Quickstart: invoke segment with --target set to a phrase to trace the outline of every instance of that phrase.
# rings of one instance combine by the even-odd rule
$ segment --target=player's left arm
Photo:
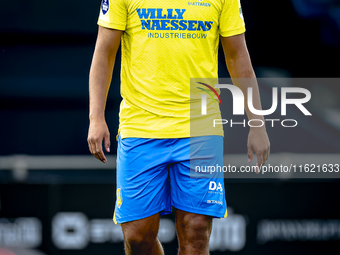
[[[244,33],[243,34],[227,37],[221,37],[221,40],[225,56],[227,67],[234,84],[240,88],[245,96],[245,102],[249,101],[247,100],[247,91],[248,87],[252,87],[253,93],[253,104],[255,109],[262,110],[258,85],[256,81],[256,77],[252,66],[251,61],[246,44]],[[257,158],[257,162],[258,166],[263,165],[268,159],[270,152],[270,144],[265,125],[261,127],[250,127],[250,130],[248,138],[248,162],[250,163],[253,159],[253,152],[255,151]],[[252,119],[260,119],[265,123],[263,116],[256,115],[249,111],[248,104],[245,103],[245,109],[249,120]]]

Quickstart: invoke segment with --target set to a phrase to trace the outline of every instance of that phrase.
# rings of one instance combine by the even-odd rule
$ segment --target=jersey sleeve
[[[245,25],[243,17],[241,5],[240,0],[225,0],[225,2],[222,9],[219,22],[219,32],[221,36],[226,37],[232,36],[244,33],[245,31]]]
[[[102,3],[99,17],[98,22],[97,24],[104,27],[114,29],[120,30],[124,31],[126,27],[127,17],[127,11],[126,0],[102,0]]]

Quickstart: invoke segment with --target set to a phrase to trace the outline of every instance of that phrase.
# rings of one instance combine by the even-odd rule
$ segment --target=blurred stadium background
[[[117,58],[106,111],[107,120],[112,136],[112,152],[106,165],[102,164],[89,154],[86,140],[88,125],[88,74],[96,38],[100,0],[84,1],[77,0],[69,1],[18,0],[0,2],[0,211],[0,255],[61,254],[123,254],[121,226],[115,226],[111,220],[115,197],[115,135],[118,125],[120,53]],[[340,179],[225,179],[229,210],[229,217],[214,225],[211,241],[211,254],[298,254],[302,251],[311,254],[334,254],[340,246]],[[313,77],[332,78],[339,77],[340,41],[340,2],[336,0],[293,0],[261,1],[241,0],[247,28],[246,38],[254,67],[258,77]],[[340,85],[315,83],[305,85],[311,91],[312,99],[308,106],[313,116],[300,123],[298,128],[293,131],[270,129],[269,133],[272,145],[272,158],[268,163],[296,162],[309,163],[310,158],[331,159],[340,162]],[[240,165],[246,160],[246,130],[237,129],[226,133],[226,157]],[[176,254],[177,248],[173,214],[161,219],[159,238],[163,243],[167,254]],[[271,91],[265,86],[260,88],[264,107],[271,105]],[[221,77],[228,77],[222,52],[220,48],[219,65]]]

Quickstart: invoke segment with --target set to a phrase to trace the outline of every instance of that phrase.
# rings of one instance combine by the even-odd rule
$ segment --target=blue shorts
[[[115,207],[114,220],[116,224],[142,219],[158,213],[167,214],[171,213],[172,207],[189,212],[222,218],[227,216],[223,176],[223,172],[203,173],[203,169],[208,166],[223,166],[223,136],[203,136],[202,137],[167,139],[156,139],[132,138],[118,139],[117,168],[117,197]],[[197,169],[201,169],[202,173],[198,173]]]

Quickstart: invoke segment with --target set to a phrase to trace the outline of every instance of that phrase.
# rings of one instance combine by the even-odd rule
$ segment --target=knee
[[[135,233],[124,234],[124,239],[126,244],[132,248],[135,247],[144,247],[152,246],[155,240],[157,235],[152,234],[154,233],[148,234],[143,234],[139,232],[135,232]]]
[[[135,227],[123,228],[124,240],[126,245],[132,250],[143,250],[149,247],[152,247],[157,237],[158,232],[158,228],[156,228],[152,226],[145,226],[141,227]]]
[[[180,238],[190,242],[195,241],[200,241],[207,242],[209,241],[212,225],[212,217],[203,215],[195,215],[191,214],[193,215],[188,215],[188,217],[184,217],[182,221],[178,222],[177,226],[178,232],[182,233],[180,237]]]
[[[212,217],[203,215],[192,214],[188,214],[180,213],[177,221],[176,222],[177,231],[179,240],[179,254],[209,254],[209,241],[212,225]]]

